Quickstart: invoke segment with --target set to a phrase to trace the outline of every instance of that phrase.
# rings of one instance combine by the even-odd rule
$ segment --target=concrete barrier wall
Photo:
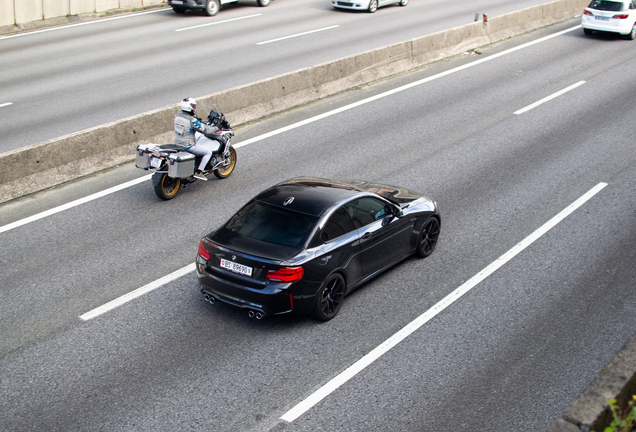
[[[0,0],[0,26],[5,26],[9,25],[14,24],[15,20],[14,4],[12,0]]]
[[[39,20],[43,19],[43,2],[40,0],[23,0],[14,4],[15,21],[19,22],[25,22]]]
[[[44,16],[46,18],[66,16],[71,14],[73,9],[68,1],[59,1],[53,2],[49,1],[43,3],[43,15],[36,19],[42,20]],[[24,22],[22,21],[18,21],[16,18],[16,22]]]
[[[463,26],[373,50],[209,95],[197,97],[202,112],[206,112],[213,102],[219,105],[231,123],[235,126],[320,99],[344,90],[416,68],[422,65],[569,18],[582,11],[588,0],[558,0],[553,2],[492,18],[486,22],[472,22]],[[136,145],[149,142],[166,143],[172,140],[173,116],[179,110],[176,104],[167,107],[65,136],[0,155],[0,202],[2,202],[98,171],[133,159]]]
[[[120,8],[130,8],[157,5],[163,3],[167,3],[163,0],[0,0],[0,26],[4,26],[29,23],[34,21],[43,20],[70,15],[74,15],[90,13],[98,13]]]

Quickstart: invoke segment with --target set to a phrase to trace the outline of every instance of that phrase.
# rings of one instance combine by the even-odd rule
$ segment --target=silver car
[[[398,4],[401,6],[406,6],[409,0],[355,0],[351,1],[335,0],[331,0],[332,6],[336,8],[354,10],[361,10],[366,11],[370,13],[374,13],[379,7],[385,6],[393,4]]]

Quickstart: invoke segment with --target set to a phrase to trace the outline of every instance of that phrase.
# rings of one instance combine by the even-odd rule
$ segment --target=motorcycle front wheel
[[[169,177],[167,173],[163,172],[158,172],[153,175],[153,180],[154,190],[157,196],[162,200],[169,200],[175,197],[179,191],[181,186],[181,179]]]
[[[226,159],[221,167],[214,171],[215,176],[220,179],[223,179],[229,176],[233,171],[236,165],[237,157],[235,149],[231,145],[228,150],[230,154],[229,158]]]

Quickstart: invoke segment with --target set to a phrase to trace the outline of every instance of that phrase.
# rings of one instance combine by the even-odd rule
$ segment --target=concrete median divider
[[[231,123],[236,126],[326,97],[336,93],[414,69],[429,63],[564,20],[582,12],[588,0],[558,0],[546,4],[471,23],[466,25],[321,64],[205,96],[189,95],[196,97],[203,113],[213,103],[220,106]],[[172,120],[179,107],[174,105],[120,120],[6,153],[0,155],[0,203],[66,182],[134,159],[137,144],[152,142],[165,143],[172,141]]]

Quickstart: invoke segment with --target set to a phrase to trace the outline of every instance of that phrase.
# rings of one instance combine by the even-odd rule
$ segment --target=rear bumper
[[[311,282],[283,283],[269,283],[257,288],[250,287],[236,282],[238,276],[232,275],[231,280],[224,279],[223,275],[214,271],[199,259],[197,259],[196,270],[199,288],[202,294],[212,297],[216,300],[255,312],[260,312],[264,315],[278,315],[291,313],[301,315],[309,313],[315,299],[315,295],[320,285]],[[314,294],[307,296],[307,292]]]
[[[368,7],[368,1],[357,1],[359,2],[354,1],[350,2],[348,1],[344,1],[332,0],[332,6],[336,8],[354,10],[366,10]]]
[[[205,9],[206,3],[205,5],[205,0],[200,0],[200,3],[194,0],[168,0],[168,5],[172,7],[181,7],[189,9]]]
[[[626,35],[630,33],[634,24],[631,20],[623,19],[616,19],[612,18],[608,21],[597,20],[593,17],[584,16],[582,20],[582,27],[589,30],[607,32],[618,33],[622,35]]]

